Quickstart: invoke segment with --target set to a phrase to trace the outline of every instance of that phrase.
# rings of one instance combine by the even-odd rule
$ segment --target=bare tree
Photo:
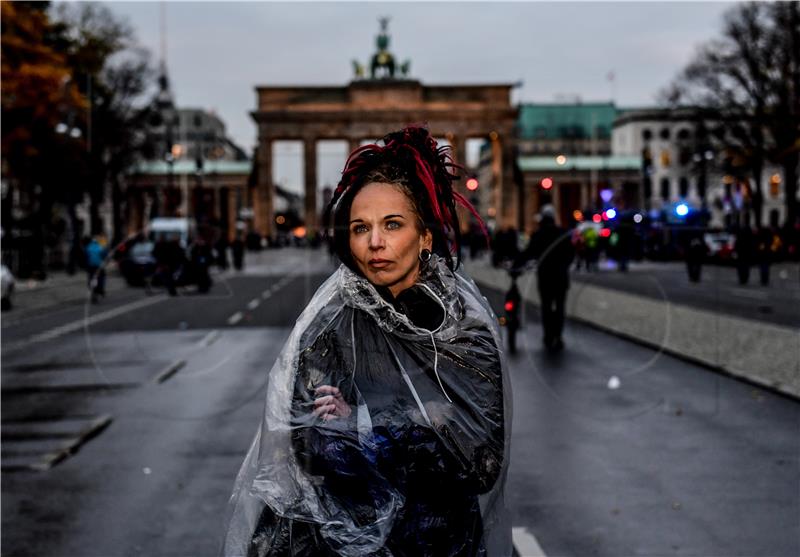
[[[142,148],[147,114],[147,93],[155,84],[155,74],[150,64],[148,52],[137,45],[133,30],[125,21],[117,19],[105,6],[91,3],[58,5],[57,21],[64,26],[66,39],[64,49],[78,85],[88,101],[88,110],[82,114],[87,131],[86,155],[89,172],[88,187],[92,233],[99,233],[103,229],[99,208],[104,199],[107,187],[111,189],[113,242],[119,241],[122,236],[121,183],[124,174],[136,160]]]
[[[776,162],[783,167],[787,223],[792,224],[797,217],[798,150],[800,145],[800,10],[796,2],[738,4],[725,14],[722,37],[701,45],[691,62],[661,95],[668,104],[689,104],[701,107],[702,118],[719,132],[714,134],[717,148],[725,151],[729,171],[739,174],[749,170],[755,186],[750,203],[756,224],[760,225],[763,202],[763,172],[766,160]]]

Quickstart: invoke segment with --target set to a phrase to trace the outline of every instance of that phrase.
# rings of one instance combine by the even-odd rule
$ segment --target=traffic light
[[[541,180],[541,187],[546,190],[548,190],[552,188],[553,184],[553,180],[549,177],[546,177]]]
[[[479,185],[478,179],[474,177],[470,177],[466,182],[466,188],[470,191],[475,191],[478,189]]]

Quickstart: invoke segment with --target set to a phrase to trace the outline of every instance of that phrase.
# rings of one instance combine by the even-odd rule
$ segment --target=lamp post
[[[702,121],[697,124],[695,131],[695,143],[693,157],[694,168],[697,175],[697,192],[700,199],[702,208],[707,210],[707,180],[708,170],[707,165],[714,160],[715,155],[708,141],[708,132]]]

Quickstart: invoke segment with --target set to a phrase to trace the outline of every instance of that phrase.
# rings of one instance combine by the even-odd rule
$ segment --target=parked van
[[[189,218],[175,217],[158,217],[151,220],[147,228],[147,236],[150,241],[155,242],[162,239],[173,239],[177,238],[184,249],[188,247],[193,240],[195,235],[195,227],[194,220]]]

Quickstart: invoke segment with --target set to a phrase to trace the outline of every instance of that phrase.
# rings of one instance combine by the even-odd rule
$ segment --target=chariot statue
[[[400,77],[407,78],[410,71],[410,60],[406,60],[402,63],[398,65],[395,60],[394,55],[389,51],[390,37],[388,31],[389,17],[379,17],[380,28],[380,32],[376,39],[377,52],[372,56],[369,64],[370,74],[370,79],[374,80],[379,79],[395,79],[395,74],[399,71]],[[354,74],[356,79],[364,79],[365,67],[356,60],[353,60],[353,66]]]

